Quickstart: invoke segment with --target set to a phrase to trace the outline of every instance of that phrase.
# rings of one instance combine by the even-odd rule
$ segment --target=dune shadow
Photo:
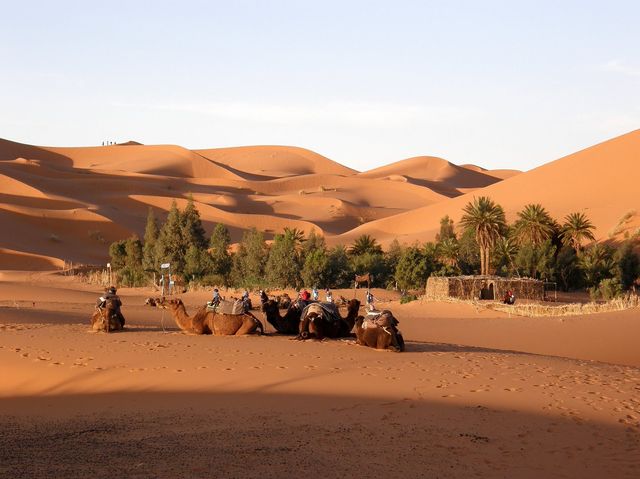
[[[570,418],[512,410],[498,410],[483,406],[455,404],[408,398],[395,400],[380,397],[321,394],[267,393],[252,390],[244,393],[143,391],[87,394],[58,394],[0,399],[0,471],[3,477],[40,478],[184,477],[291,478],[304,474],[313,477],[468,477],[471,470],[478,477],[495,478],[502,477],[633,477],[638,463],[630,455],[631,448],[638,446],[638,436],[630,437],[623,427],[593,422],[580,424]]]

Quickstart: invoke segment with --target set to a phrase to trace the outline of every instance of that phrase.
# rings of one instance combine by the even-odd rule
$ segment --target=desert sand
[[[394,310],[408,345],[405,353],[380,352],[356,345],[352,339],[302,342],[274,334],[244,337],[191,336],[180,332],[165,311],[143,305],[145,297],[154,293],[148,288],[120,289],[127,326],[125,332],[89,333],[89,317],[100,288],[57,273],[5,272],[0,277],[0,421],[2,425],[0,467],[1,477],[300,477],[365,477],[636,477],[640,461],[640,355],[635,339],[640,332],[637,310],[564,318],[524,318],[463,303],[417,301],[400,306],[396,292],[374,290],[380,306]],[[209,298],[209,291],[180,294],[190,312]],[[353,296],[353,290],[334,293]]]
[[[89,318],[102,288],[60,273],[69,262],[104,265],[109,243],[143,232],[149,206],[161,220],[175,199],[182,208],[191,194],[209,233],[217,222],[225,223],[236,241],[253,225],[271,237],[286,227],[322,233],[330,244],[349,244],[361,234],[370,234],[382,244],[433,240],[444,214],[458,222],[463,206],[480,194],[490,196],[505,208],[509,222],[526,203],[539,202],[559,221],[569,212],[585,212],[595,225],[597,240],[618,240],[640,227],[636,186],[640,171],[640,131],[634,131],[526,172],[453,164],[441,158],[420,155],[365,172],[356,172],[312,151],[288,146],[256,146],[195,150],[173,145],[127,144],[80,148],[40,147],[0,139],[0,357],[0,477],[26,478],[147,477],[167,478],[240,477],[525,477],[636,478],[640,469],[640,327],[638,308],[590,315],[528,318],[470,303],[417,301],[400,305],[398,292],[374,290],[379,306],[393,310],[408,345],[405,353],[380,352],[356,345],[353,339],[299,342],[276,334],[266,322],[268,335],[244,337],[193,336],[180,332],[166,311],[144,306],[145,297],[158,295],[150,288],[120,289],[127,326],[123,333],[89,333]],[[189,311],[206,302],[210,291],[180,294]],[[353,289],[333,292],[351,298]]]

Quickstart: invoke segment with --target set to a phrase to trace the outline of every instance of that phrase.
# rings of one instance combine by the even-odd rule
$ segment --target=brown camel
[[[299,334],[299,329],[300,319],[303,307],[297,302],[291,303],[284,315],[280,314],[278,301],[273,300],[269,300],[262,304],[262,310],[264,313],[267,321],[275,328],[278,333],[290,335]]]
[[[121,313],[118,315],[118,305],[115,299],[107,299],[103,308],[97,307],[96,308],[91,318],[92,331],[102,331],[107,332],[124,329],[124,318],[121,319]]]
[[[208,311],[206,306],[201,308],[191,318],[187,313],[184,304],[181,299],[174,299],[167,301],[163,301],[160,306],[170,311],[179,328],[184,331],[193,334],[212,334],[217,336],[228,335],[236,335],[259,334],[264,333],[264,328],[261,322],[254,316],[250,313],[245,313],[237,315],[232,315]]]
[[[398,320],[394,317],[390,311],[383,311],[379,316],[374,319],[369,318],[365,319],[362,315],[356,319],[355,325],[356,339],[357,344],[381,350],[387,349],[396,352],[402,352],[405,348],[404,340],[402,334],[397,328]]]
[[[347,317],[342,317],[338,320],[333,320],[326,317],[327,316],[314,311],[305,314],[305,317],[301,318],[298,338],[303,340],[315,336],[316,339],[321,340],[326,337],[331,338],[347,337],[351,334],[360,306],[360,301],[356,299],[351,299],[347,306]]]

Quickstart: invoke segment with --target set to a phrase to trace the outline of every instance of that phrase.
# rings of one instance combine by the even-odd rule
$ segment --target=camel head
[[[361,304],[359,300],[354,298],[355,299],[352,299],[348,302],[347,307],[348,316],[356,317],[359,310]]]
[[[164,297],[160,303],[158,303],[160,307],[164,309],[168,309],[174,311],[178,309],[180,307],[184,307],[182,300],[178,298],[175,299],[165,300]]]

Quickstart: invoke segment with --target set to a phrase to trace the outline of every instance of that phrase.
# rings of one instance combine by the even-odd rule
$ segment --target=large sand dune
[[[280,146],[235,147],[192,151],[175,145],[144,146],[132,142],[122,145],[68,148],[40,147],[0,140],[0,216],[5,227],[0,232],[0,248],[21,253],[0,268],[31,269],[30,255],[41,255],[53,261],[98,263],[106,261],[108,243],[135,234],[142,236],[149,206],[162,218],[175,198],[181,207],[192,194],[208,232],[219,221],[229,226],[234,240],[239,240],[244,230],[252,226],[266,232],[268,238],[288,227],[324,233],[329,244],[349,243],[362,234],[370,234],[384,245],[397,238],[402,242],[433,240],[442,216],[448,215],[458,222],[463,207],[477,195],[488,195],[504,207],[510,221],[525,204],[540,202],[558,221],[571,212],[584,211],[596,225],[598,238],[619,237],[640,226],[635,188],[640,172],[640,131],[635,131],[523,173],[510,170],[487,170],[475,165],[457,166],[441,158],[420,156],[359,173],[304,148]]]
[[[464,206],[478,196],[488,196],[504,207],[508,221],[515,221],[517,212],[529,203],[540,203],[560,222],[571,212],[584,212],[596,226],[596,240],[623,235],[625,231],[635,231],[640,224],[637,212],[640,208],[640,199],[636,194],[638,178],[640,178],[640,129],[567,156],[527,172],[512,176],[502,181],[448,200],[368,223],[335,238],[335,241],[348,242],[359,235],[366,234],[389,241],[397,236],[400,241],[413,242],[433,238],[439,227],[439,219],[448,214],[457,223],[461,217]]]

